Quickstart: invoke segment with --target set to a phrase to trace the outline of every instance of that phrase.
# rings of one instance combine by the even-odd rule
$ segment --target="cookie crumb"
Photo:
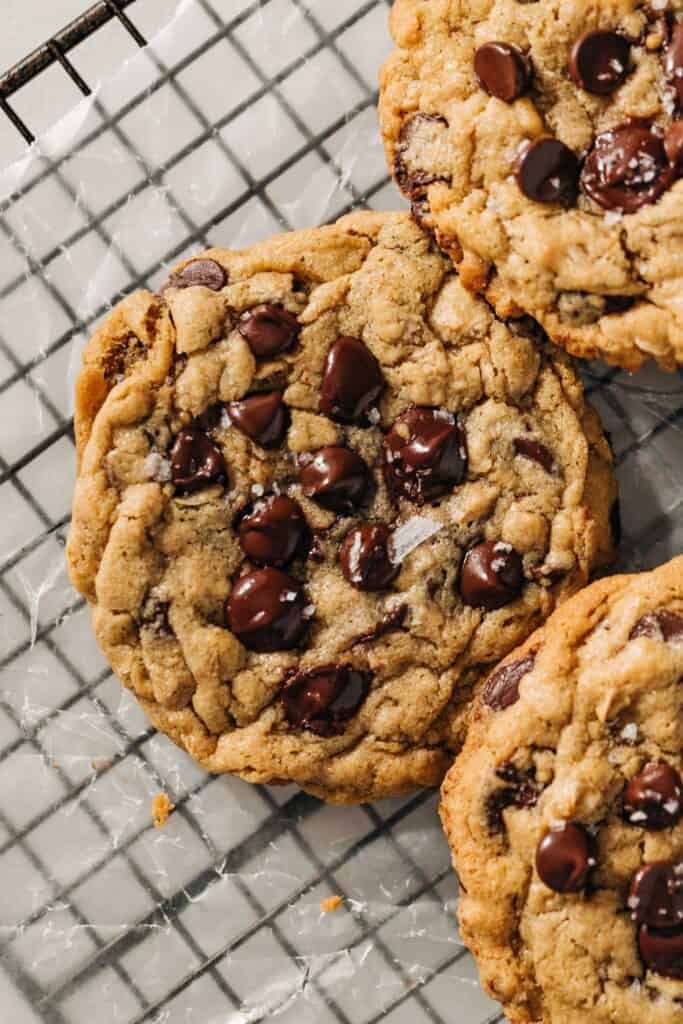
[[[331,896],[322,900],[320,904],[320,908],[324,913],[333,912],[339,908],[343,902],[343,897],[336,895]]]
[[[155,828],[161,828],[165,826],[171,814],[175,810],[175,806],[170,800],[168,796],[164,793],[160,793],[154,798],[152,806],[152,815]]]

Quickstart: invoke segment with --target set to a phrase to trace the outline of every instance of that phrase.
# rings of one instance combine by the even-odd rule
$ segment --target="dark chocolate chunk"
[[[539,844],[536,855],[536,868],[541,881],[555,892],[566,894],[579,892],[584,889],[592,866],[594,866],[593,843],[590,835],[582,825],[569,821],[563,827],[551,829]]]
[[[420,504],[432,501],[449,492],[464,480],[467,469],[467,456],[465,436],[454,415],[444,410],[414,407],[396,419],[385,439],[384,458],[384,469],[387,486],[392,498],[405,497]]]
[[[263,358],[272,357],[288,350],[294,345],[300,330],[300,326],[296,316],[286,310],[282,306],[273,304],[262,304],[251,310],[238,326],[239,333],[246,339],[254,355]]]
[[[225,270],[215,261],[208,259],[200,259],[189,262],[185,267],[171,275],[162,289],[173,288],[183,289],[190,287],[202,286],[215,291],[221,290],[227,284],[227,276]]]
[[[558,140],[550,138],[541,138],[527,145],[522,152],[516,167],[516,178],[520,189],[529,198],[537,202],[548,203],[559,203],[566,207],[572,206],[576,200],[580,168],[577,158],[571,149]]]
[[[532,771],[522,772],[511,763],[505,763],[496,770],[496,777],[506,784],[491,791],[486,801],[486,812],[487,824],[492,831],[500,831],[503,826],[503,813],[508,807],[531,808],[535,806],[544,788],[535,779]]]
[[[683,171],[683,118],[673,123],[667,130],[664,139],[664,145],[667,157],[671,166],[676,169],[679,176]]]
[[[240,542],[246,556],[259,565],[283,566],[289,562],[301,548],[304,540],[308,534],[307,524],[302,510],[297,502],[283,495],[271,495],[253,503],[240,518],[237,529]]]
[[[225,462],[222,454],[205,433],[197,427],[191,427],[180,431],[170,453],[172,482],[180,492],[191,493],[210,483],[225,481],[227,473]]]
[[[482,691],[482,699],[483,703],[495,710],[502,710],[516,703],[519,698],[519,685],[523,677],[533,670],[535,662],[535,655],[530,655],[520,659],[506,664],[495,671],[489,677]]]
[[[625,818],[628,822],[639,827],[653,831],[658,831],[674,827],[683,815],[683,783],[677,770],[665,762],[650,762],[626,785],[623,801]]]
[[[446,120],[442,116],[418,113],[402,124],[394,160],[394,176],[401,191],[412,199],[419,199],[424,195],[427,187],[435,182],[447,180],[444,177],[413,165],[411,150],[415,147],[418,157],[431,145],[435,145],[435,139],[439,132],[448,127]]]
[[[299,673],[287,682],[282,693],[282,703],[286,719],[292,727],[308,729],[323,737],[331,737],[342,732],[345,724],[356,712],[366,698],[369,688],[369,677],[347,665],[328,665]]]
[[[391,549],[391,530],[384,523],[366,523],[351,530],[343,543],[340,556],[343,574],[349,583],[361,590],[373,592],[388,588],[400,571],[400,566],[393,561]]]
[[[500,542],[486,541],[469,550],[464,559],[460,576],[460,592],[465,605],[482,608],[490,611],[503,607],[516,599],[522,588],[524,580],[522,559],[511,545]]]
[[[670,40],[663,54],[663,66],[665,75],[675,94],[676,104],[679,111],[683,110],[683,22],[676,22],[673,26]]]
[[[645,205],[653,203],[672,185],[676,177],[676,171],[669,163],[661,134],[656,127],[641,119],[634,119],[629,122],[599,135],[586,159],[580,181],[583,191],[603,209],[633,213]]]
[[[502,42],[489,42],[479,47],[475,53],[474,64],[475,73],[480,84],[489,94],[510,104],[528,90],[532,76],[532,69],[530,59],[515,46]]]
[[[256,570],[240,578],[232,589],[227,605],[227,617],[230,629],[249,650],[263,653],[292,649],[300,642],[307,628],[307,622],[304,615],[305,599],[303,590],[298,581],[280,570],[268,567]]]
[[[630,53],[630,43],[628,39],[616,32],[607,30],[598,30],[585,32],[575,43],[569,59],[569,70],[572,78],[577,86],[591,93],[599,95],[608,95],[617,89],[625,80],[629,73]]]
[[[649,969],[662,976],[678,980],[683,980],[683,928],[665,929],[655,929],[643,924],[638,931],[638,942],[640,953],[644,962]]]
[[[300,480],[305,496],[313,500],[323,507],[341,514],[350,514],[362,503],[368,492],[371,480],[369,468],[363,459],[356,453],[346,448],[333,446],[320,449],[314,456],[300,471]]]
[[[661,639],[665,642],[676,642],[683,641],[683,617],[667,609],[661,609],[657,611],[648,613],[636,622],[630,634],[630,639],[636,639],[640,637],[647,637],[653,639]]]
[[[228,404],[227,409],[232,424],[245,435],[265,448],[271,448],[279,446],[283,440],[288,426],[288,412],[280,390],[266,393],[258,393]]]
[[[365,422],[367,413],[376,402],[384,385],[384,378],[378,361],[362,341],[351,336],[340,336],[329,350],[324,368],[320,399],[320,411],[331,418],[347,423]]]
[[[633,918],[637,925],[646,925],[651,928],[683,928],[683,863],[676,864],[665,861],[657,861],[645,866],[638,871],[631,885],[629,903]]]
[[[554,459],[552,453],[545,445],[530,438],[519,437],[514,440],[514,445],[515,453],[537,463],[545,470],[549,473],[553,472],[554,464]]]

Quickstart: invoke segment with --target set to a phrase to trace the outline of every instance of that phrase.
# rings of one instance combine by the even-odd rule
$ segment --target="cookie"
[[[412,203],[414,214],[458,263],[464,285],[485,293],[502,317],[522,312],[536,317],[554,341],[580,357],[601,358],[634,371],[650,357],[670,371],[683,362],[683,310],[680,303],[683,250],[683,10],[681,2],[644,4],[638,0],[497,0],[471,3],[454,0],[395,0],[390,20],[398,49],[382,69],[380,113],[388,159],[397,184]]]
[[[452,264],[405,214],[358,213],[331,227],[279,236],[243,252],[214,250],[177,268],[159,295],[141,292],[125,300],[89,343],[78,383],[76,429],[80,462],[68,551],[73,582],[89,599],[97,638],[122,682],[134,691],[153,722],[212,772],[234,772],[253,782],[292,781],[331,801],[361,801],[439,783],[462,739],[470,697],[489,667],[520,642],[612,552],[609,517],[615,494],[608,446],[567,358],[542,338],[533,323],[507,325],[461,286]]]
[[[570,600],[488,677],[479,697],[465,749],[443,784],[441,813],[462,885],[459,914],[462,936],[478,959],[483,985],[502,1003],[512,1024],[679,1024],[683,1018],[683,722],[680,714],[683,673],[683,556],[650,573],[603,579]]]

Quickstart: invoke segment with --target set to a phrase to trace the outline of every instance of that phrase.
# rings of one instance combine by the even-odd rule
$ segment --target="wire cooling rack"
[[[292,788],[250,787],[234,779],[207,777],[153,729],[114,678],[95,648],[83,602],[71,592],[62,566],[74,469],[71,392],[80,352],[88,333],[121,295],[140,285],[154,288],[176,260],[209,244],[241,246],[277,230],[333,219],[357,205],[392,209],[403,204],[387,180],[375,117],[377,68],[388,48],[385,0],[185,0],[175,21],[149,45],[135,25],[135,0],[103,0],[0,79],[0,106],[28,143],[34,133],[14,107],[15,94],[50,68],[61,67],[87,99],[0,179],[0,527],[0,1016],[12,1024],[142,1024],[245,1024],[274,1018],[286,1022],[494,1024],[504,1018],[477,986],[475,966],[460,942],[452,915],[458,896],[432,793],[355,809],[332,809]],[[682,379],[650,370],[631,378],[595,363],[585,369],[587,387],[612,436],[621,481],[624,522],[621,569],[652,566],[683,549]],[[114,18],[140,49],[113,81],[93,92],[79,69],[79,46]],[[151,828],[151,797],[163,790],[178,808],[163,831]],[[345,900],[335,913],[322,914],[319,902],[332,894]]]

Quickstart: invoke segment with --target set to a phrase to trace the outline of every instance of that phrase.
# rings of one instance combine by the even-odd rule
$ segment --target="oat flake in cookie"
[[[683,1019],[683,663],[683,556],[650,573],[604,579],[572,598],[489,676],[475,705],[465,748],[443,784],[441,814],[463,890],[459,910],[461,935],[478,959],[483,985],[502,1003],[510,1024],[679,1024]]]
[[[464,286],[485,293],[500,315],[508,318],[522,311],[538,319],[552,338],[574,354],[636,369],[650,357],[670,371],[683,361],[683,4],[680,0],[484,0],[395,0],[390,20],[397,49],[383,68],[380,113],[388,159],[397,184],[411,201],[415,217],[457,261]]]
[[[134,691],[153,722],[211,771],[236,773],[253,782],[291,780],[331,801],[361,801],[439,783],[461,741],[472,694],[493,666],[612,554],[609,517],[615,494],[608,446],[568,361],[529,324],[507,325],[461,286],[450,262],[407,215],[352,214],[333,227],[279,236],[243,252],[215,250],[179,268],[159,294],[138,293],[125,300],[91,340],[78,383],[76,426],[80,466],[68,552],[72,578],[91,603],[96,636],[123,683]]]

